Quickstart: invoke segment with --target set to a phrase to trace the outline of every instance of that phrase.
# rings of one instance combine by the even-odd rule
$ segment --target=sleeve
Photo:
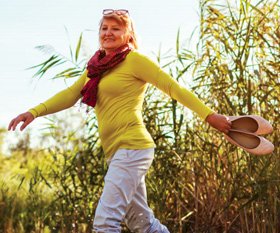
[[[183,87],[174,79],[168,74],[161,69],[157,64],[152,61],[147,57],[138,53],[134,53],[136,54],[133,60],[133,70],[134,74],[137,78],[142,80],[155,86],[162,91],[188,108],[196,113],[204,120],[205,120],[207,116],[215,112],[205,105],[197,96],[187,89]]]
[[[72,107],[81,97],[80,91],[81,91],[86,81],[87,77],[87,69],[79,78],[76,82],[69,87],[59,92],[44,102],[28,110],[34,117],[44,116],[45,115],[53,113]]]

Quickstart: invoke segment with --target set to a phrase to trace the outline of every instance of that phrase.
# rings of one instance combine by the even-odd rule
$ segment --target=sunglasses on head
[[[103,11],[103,15],[107,15],[114,14],[114,13],[118,15],[124,15],[129,14],[129,11],[124,9],[115,10],[113,9],[104,9]]]

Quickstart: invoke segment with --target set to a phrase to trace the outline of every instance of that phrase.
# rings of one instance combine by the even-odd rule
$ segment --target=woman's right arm
[[[44,102],[28,110],[34,117],[34,118],[54,113],[71,107],[76,103],[81,96],[80,92],[82,89],[86,81],[87,75],[87,71],[85,71],[75,83],[69,87],[59,92]]]
[[[15,130],[17,125],[21,122],[23,122],[23,124],[20,129],[21,131],[37,117],[46,115],[54,113],[68,108],[73,106],[81,97],[81,96],[80,92],[85,84],[87,77],[87,69],[74,84],[60,92],[56,94],[55,95],[44,102],[30,109],[26,112],[19,115],[11,121],[9,125],[8,130]]]

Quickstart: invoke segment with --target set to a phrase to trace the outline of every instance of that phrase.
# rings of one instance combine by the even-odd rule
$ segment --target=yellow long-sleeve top
[[[149,82],[196,113],[203,119],[214,112],[201,102],[192,92],[181,86],[169,75],[159,68],[160,67],[145,56],[136,51],[131,51],[127,56],[125,60],[104,74],[98,86],[97,101],[95,108],[98,122],[98,128],[103,149],[108,160],[119,148],[132,149],[144,149],[154,147],[154,143],[152,138],[146,129],[142,117],[142,107],[145,91]],[[66,89],[58,93],[46,101],[29,110],[35,117],[51,114],[70,107],[74,105],[81,97],[80,91],[89,79],[86,70],[73,85]]]

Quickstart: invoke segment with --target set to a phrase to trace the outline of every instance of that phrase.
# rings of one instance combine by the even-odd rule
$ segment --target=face
[[[120,24],[116,19],[110,18],[104,18],[102,24],[100,28],[99,37],[101,47],[105,50],[106,54],[108,54],[114,51],[114,50],[127,43],[129,39],[128,40],[129,36],[126,31],[125,27]]]

